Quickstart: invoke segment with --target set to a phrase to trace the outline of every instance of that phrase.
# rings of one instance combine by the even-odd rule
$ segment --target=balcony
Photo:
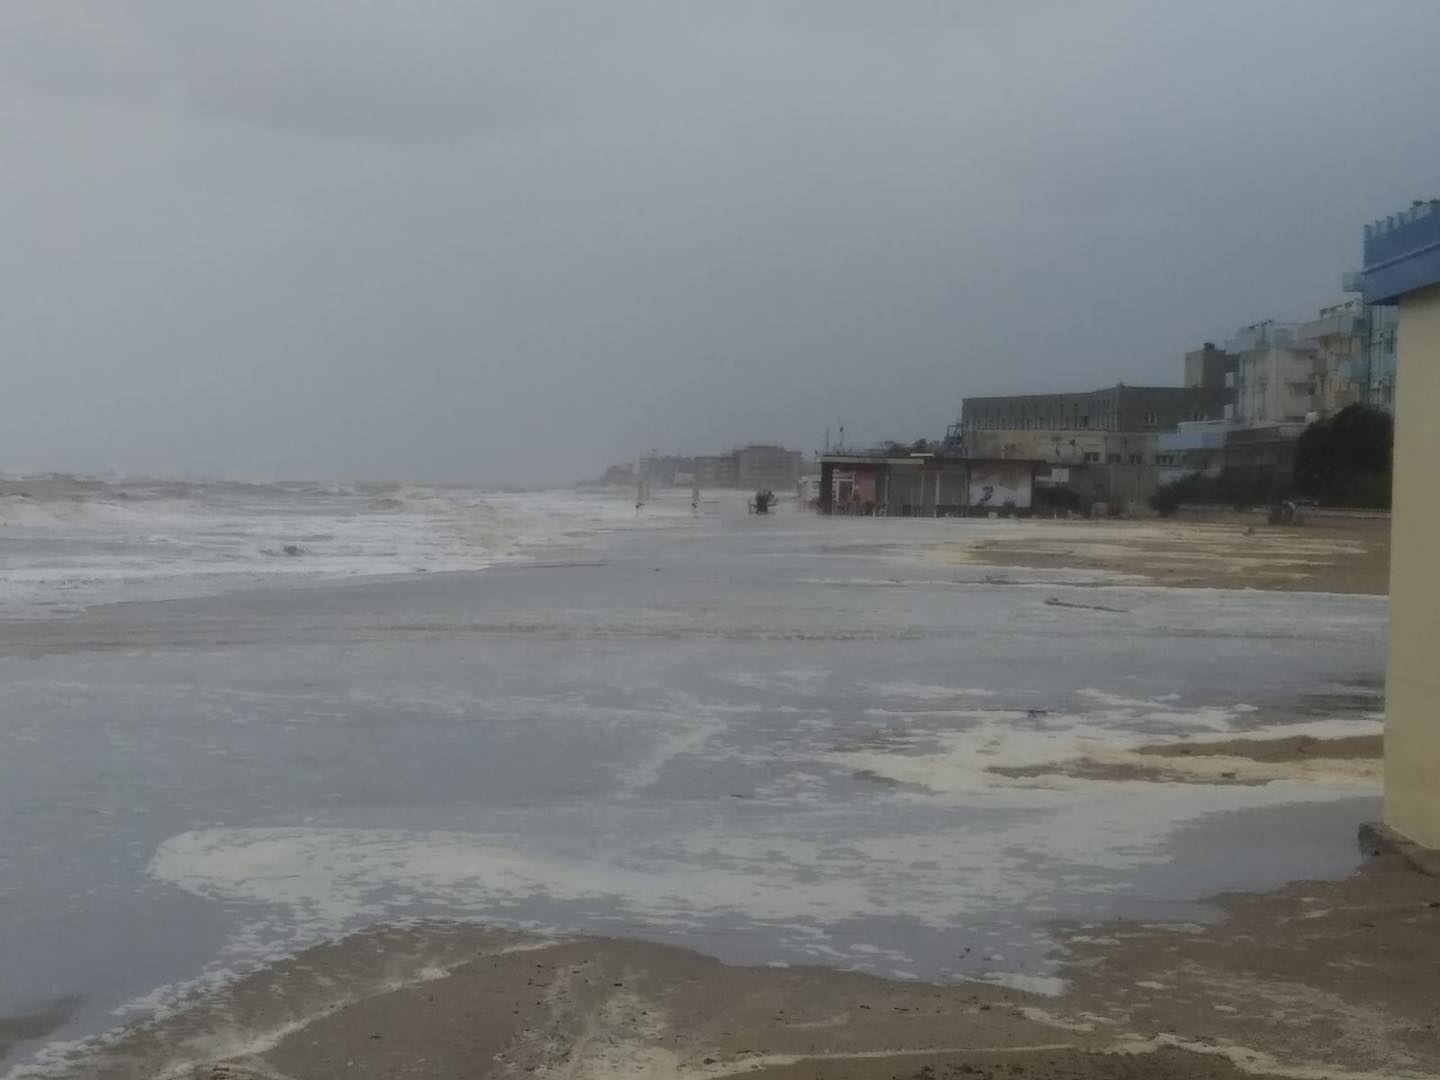
[[[1302,343],[1313,343],[1327,338],[1344,337],[1362,337],[1369,333],[1369,323],[1362,309],[1357,305],[1353,308],[1348,307],[1323,313],[1320,318],[1300,324],[1295,337]]]

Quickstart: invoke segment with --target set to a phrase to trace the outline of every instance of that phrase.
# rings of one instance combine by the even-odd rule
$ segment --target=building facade
[[[1321,416],[1331,416],[1348,406],[1367,401],[1367,391],[1363,361],[1366,352],[1368,337],[1366,306],[1358,298],[1320,309],[1318,317],[1299,326],[1296,332],[1296,342],[1313,353],[1314,405]]]
[[[1393,412],[1396,400],[1397,364],[1397,335],[1400,309],[1394,305],[1368,305],[1367,310],[1367,351],[1363,359],[1366,400],[1373,406]]]
[[[1143,501],[1159,488],[1162,465],[1157,439],[1183,422],[1200,422],[1223,419],[1232,389],[1226,387],[1226,363],[1213,357],[1195,364],[1199,385],[1183,387],[1130,387],[1121,385],[1091,392],[964,399],[961,420],[949,437],[969,457],[1039,461],[1058,467],[1078,467],[1070,487],[1086,497],[1124,506]]]
[[[1155,465],[1158,432],[1125,432],[1085,429],[980,429],[967,434],[964,443],[966,454],[984,458],[1037,460],[1060,465],[1104,464]]]
[[[1235,377],[1239,359],[1226,350],[1218,348],[1211,342],[1205,342],[1201,348],[1186,353],[1184,363],[1184,384],[1186,388],[1217,388],[1225,391],[1222,402],[1226,406],[1234,406]]]
[[[1434,418],[1440,406],[1440,199],[1433,199],[1365,228],[1363,296],[1366,304],[1397,304],[1397,380],[1404,384],[1404,399],[1396,403],[1385,747],[1385,822],[1405,837],[1431,849],[1440,848],[1440,696],[1440,667],[1435,660],[1435,642],[1440,639],[1440,564],[1435,557],[1435,538],[1440,535],[1440,501],[1435,498],[1435,463],[1440,460],[1440,426]]]
[[[1318,416],[1315,349],[1299,340],[1297,324],[1284,324],[1269,320],[1242,328],[1227,344],[1227,350],[1237,356],[1235,404],[1233,418],[1238,426],[1252,427],[1305,422]]]
[[[1365,403],[1390,411],[1394,408],[1396,327],[1398,311],[1395,305],[1367,305],[1360,296],[1322,309],[1317,318],[1298,326],[1295,340],[1315,353],[1317,409],[1324,416],[1332,415],[1350,404]],[[1356,286],[1355,276],[1347,275],[1346,285]]]
[[[728,488],[737,486],[738,480],[737,462],[735,454],[703,455],[694,459],[694,473],[696,481],[703,488]]]
[[[1003,429],[1012,430],[1148,432],[1172,429],[1178,422],[1220,418],[1224,414],[1225,392],[1223,385],[1191,387],[1132,387],[1120,385],[1090,392],[989,397],[971,397],[963,399],[959,435],[963,442],[972,432]]]
[[[1229,420],[1210,420],[1180,423],[1174,431],[1161,433],[1156,437],[1156,462],[1159,467],[1158,484],[1169,484],[1194,473],[1217,474],[1224,467],[1227,438],[1233,426]]]

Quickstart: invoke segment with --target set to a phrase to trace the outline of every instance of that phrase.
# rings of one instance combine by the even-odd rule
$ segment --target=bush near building
[[[1035,487],[1033,495],[1033,506],[1037,513],[1054,513],[1065,512],[1086,516],[1090,516],[1091,502],[1066,485],[1042,485]]]
[[[1263,467],[1229,467],[1214,475],[1195,473],[1161,487],[1148,499],[1152,507],[1162,517],[1171,516],[1181,505],[1226,506],[1239,511],[1259,506],[1271,506],[1291,497],[1292,487],[1290,478],[1274,469]]]
[[[1266,467],[1226,468],[1217,475],[1192,474],[1162,487],[1150,499],[1151,507],[1162,516],[1170,516],[1182,505],[1228,506],[1238,510],[1275,505],[1295,497],[1304,497],[1326,507],[1365,509],[1389,509],[1391,493],[1393,438],[1393,420],[1389,412],[1364,404],[1352,404],[1329,418],[1308,425],[1298,440],[1292,476]]]
[[[1329,418],[1313,423],[1301,434],[1297,447],[1294,477],[1296,490],[1325,506],[1382,509],[1390,508],[1394,428],[1393,419],[1389,413],[1366,404],[1353,404]]]

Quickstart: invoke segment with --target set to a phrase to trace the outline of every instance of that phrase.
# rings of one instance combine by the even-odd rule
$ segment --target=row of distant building
[[[776,445],[752,444],[721,453],[705,455],[677,455],[654,452],[640,456],[635,462],[610,466],[599,480],[604,486],[631,488],[639,484],[652,488],[698,486],[705,489],[734,488],[755,491],[764,489],[789,491],[796,488],[804,467],[804,454]]]
[[[960,419],[947,431],[945,450],[971,458],[1026,459],[1078,470],[1066,480],[1088,495],[1122,501],[1145,498],[1159,486],[1194,472],[1216,472],[1225,467],[1265,467],[1288,471],[1292,467],[1297,439],[1307,425],[1359,402],[1392,411],[1395,401],[1397,308],[1353,298],[1319,310],[1316,318],[1300,323],[1265,321],[1241,328],[1221,346],[1208,342],[1184,356],[1182,386],[1138,387],[1122,385],[1087,392],[964,398]],[[1344,289],[1360,290],[1360,275],[1345,275]]]
[[[1197,472],[1216,473],[1226,468],[1262,468],[1290,474],[1299,437],[1308,425],[1358,403],[1393,412],[1396,397],[1397,306],[1367,301],[1365,275],[1357,272],[1342,277],[1342,291],[1361,294],[1324,308],[1307,322],[1264,321],[1240,328],[1221,345],[1209,341],[1184,355],[1181,386],[1112,386],[1085,392],[963,398],[960,417],[926,453],[898,456],[895,446],[883,451],[829,450],[811,465],[801,452],[774,445],[751,445],[712,455],[647,454],[633,462],[609,467],[600,482],[613,486],[730,488],[787,490],[799,486],[825,510],[842,506],[866,512],[934,513],[1010,505],[1022,510],[1030,507],[1032,483],[1020,483],[1007,464],[1031,464],[1033,485],[1065,486],[1084,500],[1122,506],[1143,501],[1161,486]],[[1405,221],[1440,221],[1440,199],[1417,203],[1403,215]]]
[[[1040,503],[1041,488],[1067,489],[1068,497],[1047,499],[1049,505],[1102,505],[1114,509],[1142,503],[1161,486],[1195,473],[1215,474],[1227,468],[1258,468],[1286,478],[1292,473],[1299,438],[1307,426],[1359,403],[1392,412],[1397,398],[1397,331],[1402,315],[1396,301],[1413,282],[1392,280],[1416,260],[1387,253],[1392,236],[1422,235],[1430,240],[1412,245],[1440,260],[1440,200],[1427,200],[1365,229],[1365,270],[1342,277],[1342,290],[1359,295],[1319,310],[1313,319],[1293,324],[1269,320],[1241,328],[1222,345],[1208,342],[1184,355],[1181,386],[1117,386],[1083,392],[964,398],[960,416],[941,442],[905,451],[893,445],[883,451],[839,450],[822,455],[815,498],[822,512],[932,515],[1027,512]]]
[[[1039,480],[1065,484],[1084,497],[1124,504],[1145,499],[1161,486],[1192,472],[1216,472],[1226,467],[1292,468],[1298,434],[1310,423],[1358,402],[1392,410],[1395,398],[1395,306],[1366,304],[1359,297],[1322,309],[1307,323],[1262,322],[1239,329],[1222,347],[1208,341],[1183,357],[1183,386],[1116,386],[1084,392],[963,398],[960,419],[948,429],[939,453],[972,459],[1043,462]],[[776,445],[754,444],[708,455],[644,454],[633,462],[611,465],[599,480],[608,487],[683,487],[791,490],[811,470],[801,452]],[[1358,288],[1357,275],[1346,275],[1345,287]]]

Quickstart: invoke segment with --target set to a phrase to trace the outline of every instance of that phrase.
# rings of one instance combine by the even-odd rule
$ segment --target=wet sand
[[[1299,526],[1270,526],[1261,518],[1247,520],[1237,515],[1232,520],[1201,522],[1186,520],[1063,522],[1033,521],[1022,537],[977,540],[941,545],[937,553],[942,561],[1040,569],[1077,569],[1120,573],[1133,582],[1168,586],[1311,591],[1384,595],[1388,590],[1389,558],[1389,522],[1382,519],[1321,519]]]
[[[1377,785],[1382,781],[1383,737],[1377,734],[1321,738],[1305,735],[1264,738],[1237,738],[1158,743],[1132,749],[1095,748],[1090,754],[1067,761],[1021,766],[995,766],[990,771],[1016,780],[1059,776],[1098,781],[1138,781],[1235,785],[1259,785],[1288,780],[1317,781],[1362,786]]]
[[[1392,856],[1375,859],[1344,882],[1300,882],[1266,895],[1222,898],[1228,919],[1213,925],[1120,922],[1058,926],[1065,992],[1054,997],[980,983],[936,986],[827,970],[732,967],[675,947],[606,939],[546,940],[451,923],[376,930],[307,951],[167,1019],[141,1024],[114,1044],[94,1080],[168,1076],[234,1080],[377,1080],[409,1076],[451,1080],[512,1076],[591,1078],[641,1077],[894,1078],[1024,1077],[1034,1080],[1141,1077],[1205,1080],[1247,1076],[1422,1077],[1440,1071],[1440,1040],[1433,998],[1440,933],[1440,883]],[[227,1043],[227,1032],[250,1031],[248,1046]]]
[[[1295,762],[1319,759],[1354,760],[1371,760],[1381,758],[1383,751],[1382,736],[1374,735],[1325,738],[1298,735],[1264,739],[1230,739],[1200,742],[1158,744],[1141,748],[1139,753],[1163,757],[1201,757],[1214,756],[1237,757],[1259,762]]]
[[[19,1015],[0,1015],[0,1059],[9,1053],[18,1042],[42,1039],[60,1027],[73,1015],[77,1002],[74,998],[65,997],[39,1008]]]

